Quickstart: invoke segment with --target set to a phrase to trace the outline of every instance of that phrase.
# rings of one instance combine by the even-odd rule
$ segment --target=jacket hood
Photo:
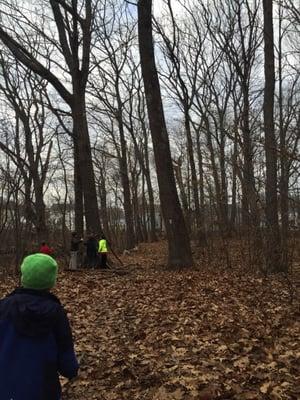
[[[32,337],[35,337],[47,335],[53,328],[59,316],[61,305],[57,297],[50,293],[45,291],[36,290],[21,288],[15,290],[0,302],[0,319],[7,319],[11,320],[15,328],[20,334]]]

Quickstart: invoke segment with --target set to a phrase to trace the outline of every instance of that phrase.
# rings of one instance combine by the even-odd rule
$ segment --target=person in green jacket
[[[108,268],[107,263],[107,259],[108,247],[106,237],[102,234],[99,242],[98,253],[100,257],[100,268],[104,268],[102,269]]]

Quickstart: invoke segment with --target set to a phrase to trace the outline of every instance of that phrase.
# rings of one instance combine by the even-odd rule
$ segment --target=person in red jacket
[[[46,243],[47,242],[42,242],[41,246],[39,250],[39,253],[45,254],[51,256],[53,255],[53,249],[49,247]]]

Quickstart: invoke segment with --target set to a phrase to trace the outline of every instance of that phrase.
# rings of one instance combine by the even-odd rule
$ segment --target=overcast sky
[[[167,8],[164,0],[153,0],[153,11],[155,16],[158,17],[162,15]],[[180,9],[181,7],[177,0],[172,0],[171,3],[173,10],[175,14],[180,12]]]

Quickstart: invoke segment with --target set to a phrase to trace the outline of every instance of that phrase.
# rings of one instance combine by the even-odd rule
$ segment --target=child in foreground
[[[21,266],[21,281],[22,287],[15,290],[5,298],[0,301],[0,396],[1,400],[59,400],[61,396],[61,388],[59,380],[59,374],[70,379],[76,377],[78,370],[78,363],[75,356],[71,330],[67,316],[58,298],[48,291],[55,286],[58,267],[56,261],[50,256],[38,253],[25,258]]]

